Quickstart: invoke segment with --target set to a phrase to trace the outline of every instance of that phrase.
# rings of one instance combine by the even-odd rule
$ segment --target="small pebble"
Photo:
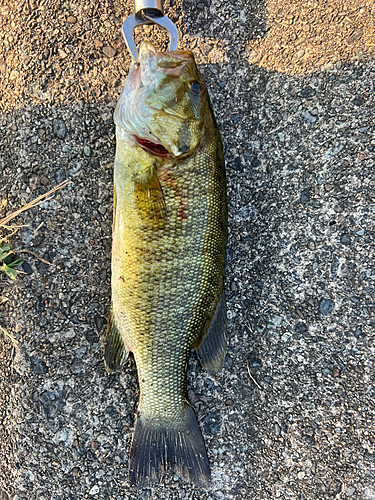
[[[70,16],[67,18],[67,22],[70,24],[73,24],[77,22],[77,18],[74,16]]]
[[[9,79],[11,81],[12,81],[16,80],[19,76],[19,72],[17,70],[13,70],[10,72]]]
[[[278,135],[278,137],[281,143],[284,143],[285,141],[285,134],[283,132],[279,132]]]
[[[340,238],[340,242],[344,245],[350,245],[351,241],[350,237],[347,233],[343,233],[345,234],[342,234]]]
[[[101,479],[105,474],[105,471],[103,469],[99,469],[96,473],[95,476],[97,479]]]
[[[301,49],[297,51],[296,54],[297,59],[298,59],[302,58],[305,54],[305,50],[303,49]]]
[[[89,494],[92,495],[97,495],[99,493],[99,489],[100,490],[98,485],[95,485],[90,489]]]
[[[251,166],[255,168],[259,167],[260,163],[259,159],[255,156],[256,157],[252,158],[251,162]]]
[[[354,494],[356,490],[357,489],[352,486],[349,486],[346,492],[346,496],[349,497],[353,496],[353,494]]]
[[[241,21],[244,23],[246,23],[247,20],[246,15],[244,10],[241,10],[240,12],[240,16],[239,16]]]
[[[357,155],[358,159],[361,161],[368,159],[368,157],[366,153],[364,152],[359,152]]]
[[[248,205],[238,209],[235,213],[235,218],[239,221],[248,221],[254,218],[255,214],[255,208],[253,204],[248,204]]]
[[[115,56],[117,52],[116,51],[115,49],[110,46],[107,46],[103,47],[103,52],[107,57],[111,58]]]
[[[332,148],[329,149],[325,154],[323,158],[326,159],[331,159],[338,155],[338,154],[342,151],[343,147],[341,144],[340,146],[336,146]]]
[[[67,131],[66,125],[65,125],[64,121],[63,121],[59,119],[54,119],[52,125],[53,134],[60,139],[65,139]]]
[[[70,445],[73,441],[73,430],[69,427],[63,427],[62,429],[55,433],[55,434],[52,439],[55,444],[60,444],[58,443],[63,442],[66,446]]]
[[[336,378],[337,377],[340,375],[340,370],[338,368],[334,368],[332,371],[332,377]]]
[[[360,29],[355,29],[352,34],[348,37],[347,42],[348,44],[352,44],[356,41],[359,41],[362,37],[364,32],[363,29],[359,28]]]
[[[322,300],[319,306],[319,313],[323,316],[329,316],[332,312],[335,306],[335,302],[329,299],[322,299]]]
[[[69,328],[71,329],[67,329],[65,333],[66,338],[71,339],[75,337],[75,332],[73,328]]]
[[[27,274],[30,275],[34,272],[33,271],[29,263],[27,262],[23,262],[22,267],[23,271]]]
[[[309,188],[306,188],[302,190],[301,195],[301,203],[307,203],[310,199],[310,192]],[[315,246],[314,247],[315,249]]]
[[[64,50],[60,49],[58,49],[58,53],[60,58],[63,59],[65,59],[68,55]]]
[[[230,287],[231,291],[235,291],[237,290],[237,286],[235,281],[233,281],[230,283]]]
[[[308,328],[306,324],[301,322],[300,322],[296,324],[295,329],[296,333],[303,333],[308,331]]]
[[[317,116],[315,116],[312,114],[306,109],[301,112],[301,117],[302,121],[310,125],[314,125],[318,119]]]
[[[263,365],[262,361],[257,357],[255,353],[252,353],[247,359],[247,363],[250,368],[261,368]]]
[[[278,315],[274,314],[272,315],[270,315],[269,319],[272,324],[277,327],[282,325],[281,324],[283,323],[284,319],[284,318]]]
[[[298,96],[303,98],[306,99],[310,99],[314,96],[316,95],[316,91],[311,86],[307,86],[303,88],[302,88],[300,92],[299,91]]]

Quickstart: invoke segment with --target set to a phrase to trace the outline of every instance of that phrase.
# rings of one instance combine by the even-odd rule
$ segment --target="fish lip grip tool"
[[[177,28],[171,20],[164,15],[163,5],[162,0],[135,0],[134,14],[130,15],[123,23],[122,28],[125,41],[130,53],[136,62],[138,59],[138,53],[133,35],[133,29],[137,26],[151,24],[156,24],[165,29],[170,35],[169,51],[176,50],[178,45],[179,36]]]

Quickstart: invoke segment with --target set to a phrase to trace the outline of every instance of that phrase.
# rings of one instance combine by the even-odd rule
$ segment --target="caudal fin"
[[[144,414],[137,418],[134,431],[130,456],[129,475],[130,483],[135,486],[148,486],[160,479],[161,474],[167,471],[173,472],[188,481],[202,487],[207,487],[210,480],[210,469],[205,447],[192,407],[188,407],[182,411],[177,420],[170,422],[148,419]]]

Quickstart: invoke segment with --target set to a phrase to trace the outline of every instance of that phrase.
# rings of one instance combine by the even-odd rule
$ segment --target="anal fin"
[[[216,308],[215,312],[208,330],[200,344],[196,349],[202,365],[203,369],[219,372],[222,368],[226,352],[226,318],[227,320],[226,309],[225,294],[223,290]]]
[[[129,354],[129,349],[125,345],[122,335],[117,326],[112,310],[110,312],[106,336],[105,342],[104,355],[104,360],[106,369],[108,372],[112,372],[120,370],[124,364]]]

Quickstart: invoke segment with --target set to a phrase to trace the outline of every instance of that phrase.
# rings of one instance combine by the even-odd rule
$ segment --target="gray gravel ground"
[[[194,48],[209,89],[226,150],[229,206],[229,236],[226,286],[228,309],[228,353],[222,373],[214,376],[201,370],[195,354],[189,364],[188,391],[206,442],[213,475],[208,492],[167,476],[159,487],[137,491],[127,485],[128,455],[137,396],[135,363],[131,358],[123,373],[109,376],[104,371],[102,346],[110,300],[110,261],[112,205],[112,165],[116,146],[112,113],[130,62],[120,31],[122,19],[132,11],[130,1],[3,0],[0,7],[0,91],[2,111],[0,121],[0,158],[2,217],[67,179],[72,182],[52,199],[27,212],[13,222],[27,225],[10,239],[15,249],[28,249],[53,264],[48,265],[25,253],[24,273],[13,283],[0,274],[0,292],[9,300],[0,305],[0,323],[17,342],[0,333],[0,499],[76,500],[179,499],[375,499],[374,356],[375,78],[371,2],[291,3],[238,0],[227,4],[212,0],[174,2],[167,10],[183,35],[181,46]],[[327,9],[329,26],[348,41],[346,46],[324,38],[324,18],[317,11]],[[148,28],[141,33],[163,47],[159,30]],[[318,58],[323,39],[332,60]],[[301,43],[297,23],[311,37]],[[262,42],[272,49],[260,60]],[[278,12],[275,23],[266,13]]]

